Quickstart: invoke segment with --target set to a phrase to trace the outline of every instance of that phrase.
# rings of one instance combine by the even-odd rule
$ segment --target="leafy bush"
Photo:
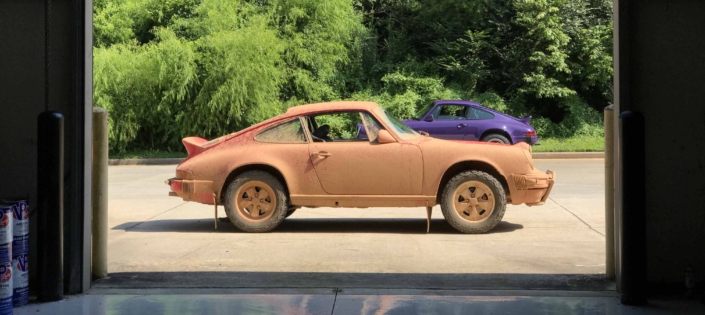
[[[300,104],[346,99],[375,101],[399,118],[409,118],[432,101],[442,99],[474,100],[488,107],[517,116],[533,115],[532,123],[542,137],[595,137],[602,134],[602,109],[611,102],[612,61],[611,57],[612,9],[608,0],[438,0],[434,1],[320,0],[95,0],[94,5],[94,104],[110,110],[110,149],[119,152],[138,149],[182,150],[180,140],[186,136],[214,137],[236,131]],[[329,122],[347,133],[353,124],[344,118]]]

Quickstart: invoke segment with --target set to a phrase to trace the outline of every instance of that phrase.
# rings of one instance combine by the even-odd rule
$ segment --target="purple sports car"
[[[454,100],[439,100],[419,111],[414,119],[403,121],[407,125],[417,131],[424,131],[436,138],[455,140],[469,140],[511,144],[523,142],[533,145],[538,143],[538,138],[534,129],[529,123],[531,116],[527,116],[519,119],[482,106],[475,102]]]

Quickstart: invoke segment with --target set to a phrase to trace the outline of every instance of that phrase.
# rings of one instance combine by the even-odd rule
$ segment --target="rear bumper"
[[[213,188],[213,183],[212,181],[171,178],[165,181],[166,184],[170,186],[169,196],[175,196],[180,197],[185,201],[192,201],[207,204],[213,204],[216,199],[216,194]]]
[[[511,192],[510,199],[511,204],[519,205],[520,204],[526,204],[529,206],[535,206],[542,205],[545,203],[549,196],[556,179],[556,173],[550,170],[545,173],[538,171],[528,174],[509,174],[508,183]]]
[[[535,145],[539,144],[539,137],[537,136],[525,137],[527,136],[518,136],[520,137],[513,138],[514,143],[523,142],[527,143],[530,145]]]

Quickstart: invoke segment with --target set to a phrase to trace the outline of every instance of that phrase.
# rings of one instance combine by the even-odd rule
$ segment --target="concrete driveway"
[[[307,273],[366,274],[372,279],[381,274],[493,274],[530,275],[535,278],[550,274],[565,275],[603,275],[605,266],[604,210],[604,165],[601,159],[589,160],[535,160],[536,166],[543,170],[550,169],[557,172],[558,181],[547,204],[539,207],[509,206],[502,223],[490,233],[482,235],[466,235],[457,233],[444,221],[439,207],[434,208],[431,233],[425,234],[425,208],[336,209],[332,208],[301,209],[284,221],[273,233],[253,234],[241,233],[229,223],[219,222],[218,229],[214,229],[212,206],[184,202],[177,198],[167,196],[168,188],[163,181],[173,176],[175,166],[114,166],[109,168],[109,272],[115,274],[135,272],[198,273],[215,272],[303,274]],[[225,217],[224,210],[220,206],[219,217]]]

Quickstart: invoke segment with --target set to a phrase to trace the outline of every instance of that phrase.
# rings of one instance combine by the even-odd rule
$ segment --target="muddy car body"
[[[183,140],[189,155],[176,169],[176,177],[166,180],[171,189],[170,195],[201,203],[224,205],[229,219],[240,229],[253,232],[270,231],[298,207],[428,207],[440,204],[447,221],[461,232],[478,233],[489,231],[501,220],[507,203],[514,204],[540,205],[544,203],[554,183],[555,174],[550,171],[544,173],[534,168],[529,146],[522,143],[514,145],[442,140],[418,134],[372,102],[332,102],[291,107],[286,113],[240,131],[211,141],[191,136]],[[331,139],[327,133],[330,126],[317,123],[317,117],[337,113],[359,116],[368,138],[363,140],[355,136],[342,140]]]

